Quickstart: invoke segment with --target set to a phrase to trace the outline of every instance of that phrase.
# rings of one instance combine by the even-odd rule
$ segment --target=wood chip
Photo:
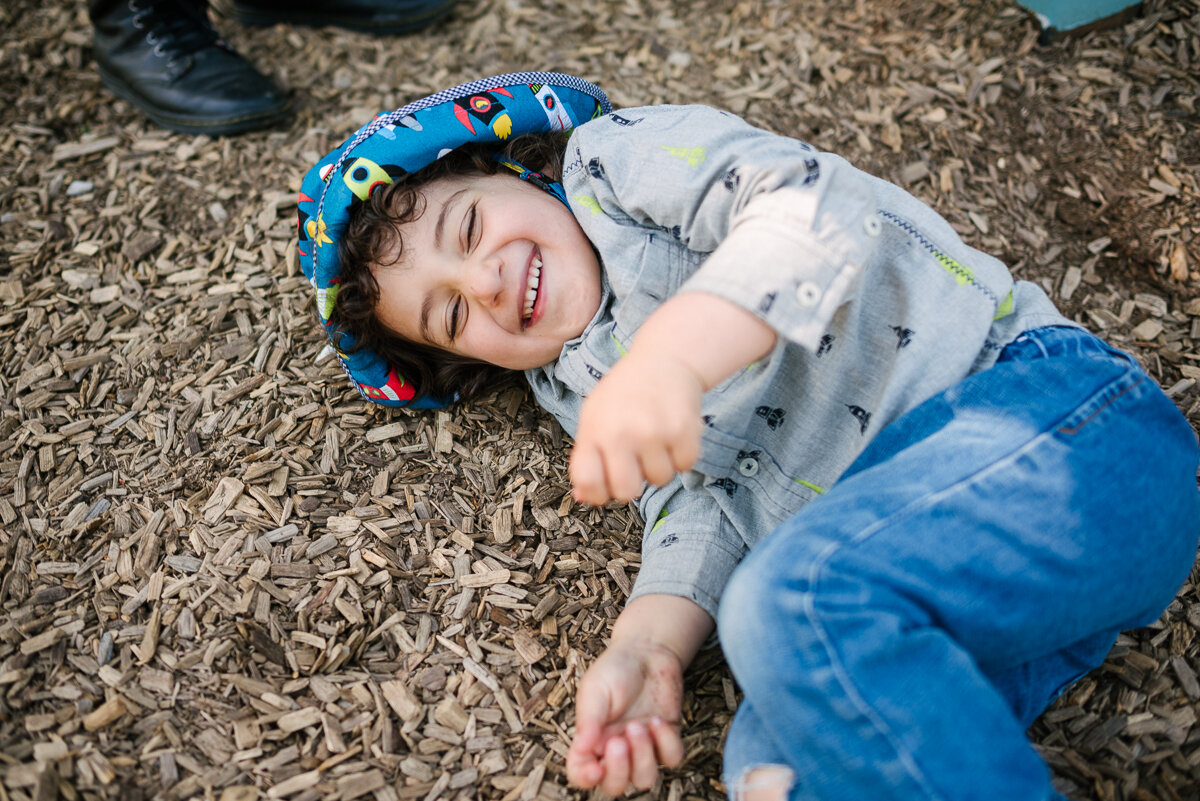
[[[232,505],[241,497],[244,487],[243,481],[230,477],[225,477],[220,480],[203,508],[204,522],[214,524],[221,520]]]
[[[384,698],[399,718],[403,721],[409,721],[421,715],[424,708],[419,701],[401,681],[387,681],[380,684],[380,689]]]
[[[291,733],[321,723],[321,711],[315,707],[306,707],[306,708],[285,714],[276,721],[277,726],[286,733]]]
[[[53,161],[58,162],[66,161],[107,151],[119,145],[121,141],[119,137],[112,136],[98,138],[85,142],[65,144],[55,147],[53,153]]]
[[[267,797],[272,799],[285,798],[313,787],[320,781],[321,775],[319,771],[313,770],[297,774],[269,788],[266,793]]]
[[[121,696],[113,696],[83,718],[84,729],[90,732],[105,728],[118,720],[126,713],[127,708]]]
[[[28,639],[23,640],[20,645],[20,652],[24,655],[29,655],[37,653],[52,646],[63,636],[63,632],[57,628],[50,628],[43,632]]]

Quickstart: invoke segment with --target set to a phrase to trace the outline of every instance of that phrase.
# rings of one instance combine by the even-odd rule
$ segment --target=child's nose
[[[494,305],[498,303],[503,285],[501,280],[502,268],[500,258],[493,256],[485,257],[481,256],[471,265],[468,280],[468,291],[475,296],[478,301],[487,305]]]

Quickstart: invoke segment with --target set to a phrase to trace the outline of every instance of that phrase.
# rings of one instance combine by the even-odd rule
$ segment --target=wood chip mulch
[[[1067,312],[1138,356],[1196,426],[1200,417],[1200,2],[1153,0],[1127,25],[1041,46],[1032,16],[1006,0],[593,0],[463,0],[452,19],[421,35],[387,40],[330,29],[244,29],[222,16],[216,23],[238,49],[293,92],[298,113],[287,128],[226,140],[163,133],[104,91],[94,71],[84,4],[8,0],[0,10],[0,608],[0,800],[189,798],[555,801],[582,796],[566,787],[563,764],[578,677],[599,651],[638,571],[641,522],[630,508],[584,509],[571,501],[565,476],[567,437],[518,387],[500,388],[485,401],[440,412],[388,412],[362,402],[327,360],[291,246],[298,181],[307,166],[375,112],[472,77],[530,68],[570,71],[598,82],[618,104],[707,102],[816,143],[904,186],[939,209],[967,239],[1046,287]],[[1079,800],[1184,801],[1200,798],[1200,593],[1195,572],[1158,624],[1122,635],[1106,662],[1054,705],[1030,731],[1064,792]],[[690,672],[685,707],[688,760],[643,799],[720,799],[720,743],[738,696],[718,652],[706,652]]]

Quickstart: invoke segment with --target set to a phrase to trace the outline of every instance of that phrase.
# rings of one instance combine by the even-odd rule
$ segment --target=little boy
[[[536,397],[576,438],[569,471],[578,501],[637,500],[647,524],[640,575],[607,649],[581,681],[567,771],[572,783],[614,794],[652,785],[660,766],[680,764],[682,673],[714,628],[745,697],[726,741],[725,776],[732,799],[1049,799],[1057,796],[1023,731],[1060,690],[1100,662],[1120,630],[1151,622],[1165,608],[1193,562],[1200,523],[1195,434],[1139,365],[1061,316],[1038,286],[1014,281],[1002,263],[965,245],[941,217],[904,191],[801,143],[709,108],[661,106],[602,115],[563,138],[543,137],[524,158],[455,156],[432,173],[406,174],[365,199],[340,246],[344,271],[339,297],[361,313],[338,318],[362,343],[390,340],[422,383],[419,392],[448,395],[463,374],[483,364],[524,371]]]

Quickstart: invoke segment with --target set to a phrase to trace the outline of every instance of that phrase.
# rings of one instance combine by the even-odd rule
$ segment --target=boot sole
[[[97,62],[97,71],[103,83],[112,93],[131,104],[158,126],[177,132],[194,135],[226,136],[238,134],[269,127],[286,119],[290,114],[290,103],[285,100],[281,106],[255,113],[229,117],[211,117],[182,115],[165,111],[153,105],[128,84]]]
[[[257,27],[268,27],[278,24],[286,24],[310,27],[334,27],[378,35],[399,35],[417,32],[448,16],[453,9],[455,2],[449,2],[426,12],[401,19],[365,20],[348,19],[333,12],[298,12],[284,16],[276,12],[249,8],[233,3],[232,10],[234,18],[243,25]]]

